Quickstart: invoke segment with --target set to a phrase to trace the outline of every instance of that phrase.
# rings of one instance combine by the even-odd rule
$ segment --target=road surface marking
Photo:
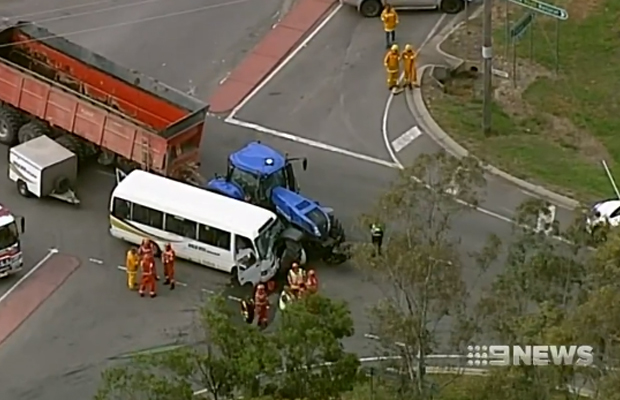
[[[391,145],[395,152],[397,153],[401,151],[406,147],[411,144],[414,140],[421,136],[422,134],[421,130],[416,126],[405,132],[392,142]]]
[[[342,8],[343,4],[339,3],[317,26],[290,54],[275,67],[273,71],[248,94],[231,112],[225,120],[227,122],[232,119],[234,119],[234,116],[255,96],[281,71],[285,68],[292,59],[304,49],[307,45],[335,16]]]
[[[58,249],[53,248],[48,251],[48,253],[13,285],[0,297],[0,303],[6,300],[9,296],[12,293],[21,285],[33,274],[41,267],[54,255],[58,253]]]
[[[255,123],[243,121],[241,120],[228,118],[226,122],[230,124],[252,130],[272,136],[298,143],[323,150],[343,155],[390,168],[400,168],[396,164],[383,160],[327,144],[298,136],[285,132],[269,128]]]
[[[175,281],[175,284],[179,286],[185,287],[189,286],[187,284],[183,282]],[[126,267],[122,266],[118,265],[120,266],[117,266],[117,269],[121,271],[125,272],[127,271]]]
[[[99,259],[93,258],[89,258],[89,261],[92,263],[99,264],[103,264],[103,261]]]

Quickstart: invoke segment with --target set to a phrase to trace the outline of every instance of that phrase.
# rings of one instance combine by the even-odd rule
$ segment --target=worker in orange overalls
[[[416,63],[417,53],[415,52],[410,44],[407,44],[404,49],[401,55],[401,58],[403,62],[404,74],[404,86],[411,88],[415,87],[419,87],[417,76],[417,69]]]
[[[399,72],[400,66],[400,56],[399,49],[398,45],[394,44],[386,54],[384,58],[384,65],[386,69],[387,77],[387,85],[389,90],[391,90],[398,87]]]
[[[307,293],[312,294],[317,293],[318,291],[319,286],[315,271],[311,268],[308,272],[308,276],[307,277],[305,286],[306,286]]]
[[[398,15],[394,9],[390,4],[386,3],[383,10],[381,14],[381,20],[383,24],[386,37],[386,48],[390,48],[396,41],[395,36],[395,32],[396,28],[399,23]]]
[[[267,326],[268,322],[269,299],[267,293],[263,284],[258,284],[254,296],[254,303],[255,311],[254,313],[257,319],[258,326],[263,328]]]
[[[127,253],[126,258],[126,264],[125,264],[127,276],[127,284],[130,290],[135,290],[137,286],[137,274],[139,266],[139,261],[138,250],[135,248],[130,248]]]
[[[153,242],[148,238],[144,238],[138,250],[138,252],[140,259],[145,258],[143,257],[149,256],[154,258],[155,250],[155,246]],[[158,275],[157,276],[156,265],[154,261],[153,266],[153,270],[156,281],[160,279]]]
[[[290,290],[292,295],[298,298],[305,288],[305,283],[306,279],[304,269],[300,268],[298,263],[294,262],[291,267],[288,273],[287,279]]]
[[[166,244],[164,253],[162,255],[162,260],[164,267],[165,282],[163,283],[166,285],[170,284],[170,290],[174,290],[175,286],[174,273],[175,272],[174,265],[176,256],[174,251],[170,243]]]
[[[149,290],[149,294],[151,298],[156,297],[155,258],[151,255],[147,254],[141,258],[141,262],[142,273],[140,286],[139,291],[140,296],[144,297],[146,290]]]

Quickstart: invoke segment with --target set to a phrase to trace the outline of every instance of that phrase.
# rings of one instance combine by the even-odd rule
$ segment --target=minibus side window
[[[131,220],[154,228],[159,229],[163,229],[163,212],[159,211],[134,203],[132,209],[132,216]]]
[[[190,239],[195,240],[196,238],[197,223],[171,214],[166,214],[166,226],[165,230],[174,234],[185,237]]]
[[[231,233],[226,231],[211,227],[206,225],[200,224],[199,227],[199,235],[198,240],[203,243],[228,251],[232,250],[231,249]]]
[[[127,220],[125,219],[130,219],[131,211],[131,204],[130,202],[120,198],[114,198],[113,203],[112,211],[112,215],[117,218]]]

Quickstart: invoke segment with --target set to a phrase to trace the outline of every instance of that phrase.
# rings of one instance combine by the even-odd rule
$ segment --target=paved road
[[[20,0],[1,3],[0,15],[36,21],[56,33],[63,34],[69,39],[122,64],[150,75],[182,90],[189,90],[191,86],[197,86],[197,96],[205,98],[232,67],[238,63],[275,21],[280,8],[293,0],[262,0],[259,5],[253,0],[134,0],[123,2],[112,0]]]
[[[270,82],[237,115],[238,119],[250,121],[276,129],[380,159],[389,160],[381,135],[381,117],[388,92],[386,85],[382,61],[386,50],[380,20],[362,18],[352,8],[342,8],[318,35]],[[410,40],[414,46],[419,46],[441,17],[439,13],[406,14],[401,16],[401,25],[414,27]],[[404,129],[413,122],[408,113],[403,113],[404,120],[399,124]]]

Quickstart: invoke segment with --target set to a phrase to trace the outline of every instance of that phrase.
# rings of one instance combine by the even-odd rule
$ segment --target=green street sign
[[[568,20],[568,12],[564,9],[558,7],[554,5],[537,0],[507,0],[513,3],[527,8],[542,14],[561,20]]]
[[[512,40],[520,40],[535,19],[535,13],[529,12],[524,15],[517,21],[514,23],[510,29],[510,36]]]

